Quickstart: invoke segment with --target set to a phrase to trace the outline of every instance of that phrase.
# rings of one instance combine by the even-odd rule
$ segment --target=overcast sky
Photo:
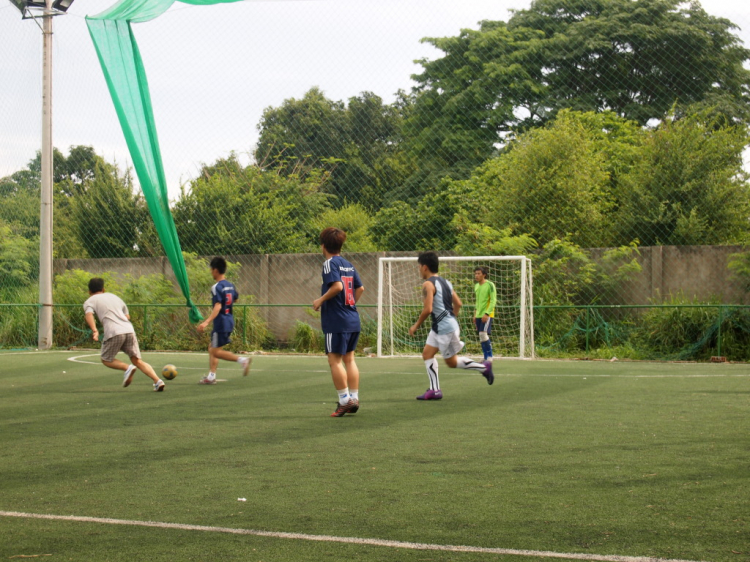
[[[201,162],[209,163],[234,151],[244,155],[245,161],[258,137],[256,128],[265,107],[280,105],[285,98],[300,97],[313,86],[319,86],[330,99],[345,100],[364,91],[371,91],[391,102],[396,91],[412,87],[410,76],[421,69],[413,60],[439,57],[439,52],[419,40],[424,37],[455,36],[461,28],[476,28],[479,20],[508,20],[510,9],[528,8],[529,0],[292,0],[248,0],[234,4],[195,6],[176,3],[170,11],[155,20],[134,26],[148,76],[170,193],[175,197],[181,184],[195,176]],[[109,161],[115,161],[123,168],[130,165],[128,153],[84,19],[114,4],[114,0],[75,0],[67,15],[54,19],[54,145],[67,154],[70,145],[91,145]],[[33,20],[22,21],[18,10],[7,0],[0,0],[0,178],[25,166],[41,144],[41,31]],[[728,18],[744,28],[738,33],[750,47],[750,6],[741,0],[705,0],[702,4],[709,13]]]

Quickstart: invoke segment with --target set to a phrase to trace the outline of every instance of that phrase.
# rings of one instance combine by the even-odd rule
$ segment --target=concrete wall
[[[638,260],[643,270],[635,279],[619,287],[616,295],[611,295],[601,304],[647,304],[681,292],[687,297],[705,300],[717,297],[725,303],[746,304],[750,301],[741,284],[733,280],[727,266],[731,254],[742,251],[740,246],[659,246],[640,248]],[[284,341],[297,318],[318,327],[319,323],[310,312],[310,304],[320,294],[322,258],[321,254],[286,254],[282,255],[250,255],[226,256],[229,261],[241,263],[242,269],[237,287],[241,297],[240,303],[247,302],[250,294],[257,304],[296,305],[300,306],[262,308],[261,313],[276,337]],[[166,258],[125,258],[127,259],[54,260],[55,275],[70,269],[80,269],[93,273],[114,272],[121,275],[129,274],[135,277],[159,273],[174,281],[173,271]],[[355,264],[366,289],[360,304],[377,305],[378,258],[386,256],[417,256],[416,252],[345,253],[346,258]],[[597,259],[606,249],[593,249],[591,254]],[[375,309],[365,311],[369,315],[375,316]]]
[[[648,304],[654,302],[659,303],[673,295],[681,293],[687,298],[705,301],[716,298],[722,302],[730,304],[749,304],[750,300],[741,283],[735,279],[728,267],[731,255],[743,251],[742,246],[655,246],[639,248],[640,255],[638,259],[642,269],[641,274],[632,280],[618,288],[616,299],[601,304]],[[606,249],[595,249],[590,252],[595,259],[601,257]]]

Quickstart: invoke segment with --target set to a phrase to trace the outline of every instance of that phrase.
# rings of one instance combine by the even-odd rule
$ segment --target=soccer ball
[[[174,379],[177,375],[177,368],[173,365],[170,364],[163,367],[162,372],[162,377],[165,379],[170,380]]]

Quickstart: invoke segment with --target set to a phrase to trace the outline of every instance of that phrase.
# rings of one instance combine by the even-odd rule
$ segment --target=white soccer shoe
[[[252,357],[247,357],[245,358],[241,358],[244,360],[242,361],[243,367],[243,376],[248,376],[249,373],[251,368],[252,362]]]
[[[126,370],[124,374],[123,382],[122,387],[128,387],[131,383],[136,369],[136,365],[130,365]]]

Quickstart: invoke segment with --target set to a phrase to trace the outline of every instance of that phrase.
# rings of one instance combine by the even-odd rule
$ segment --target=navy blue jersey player
[[[209,349],[209,373],[198,382],[202,384],[216,384],[216,373],[220,359],[240,363],[243,368],[243,375],[247,375],[250,369],[251,357],[240,357],[222,348],[231,342],[230,336],[234,328],[233,305],[238,299],[239,295],[233,284],[225,278],[227,264],[223,257],[216,257],[211,262],[210,266],[212,275],[216,283],[211,289],[212,299],[212,310],[208,318],[196,328],[201,332],[213,321],[213,327]]]
[[[340,255],[341,250],[347,234],[341,229],[330,227],[322,231],[320,237],[321,249],[326,259],[323,265],[321,295],[313,303],[314,310],[321,312],[321,324],[325,337],[325,347],[334,385],[338,395],[337,409],[330,416],[341,417],[347,413],[356,413],[359,408],[359,372],[355,360],[355,352],[361,328],[359,315],[355,306],[365,289],[354,266]]]

